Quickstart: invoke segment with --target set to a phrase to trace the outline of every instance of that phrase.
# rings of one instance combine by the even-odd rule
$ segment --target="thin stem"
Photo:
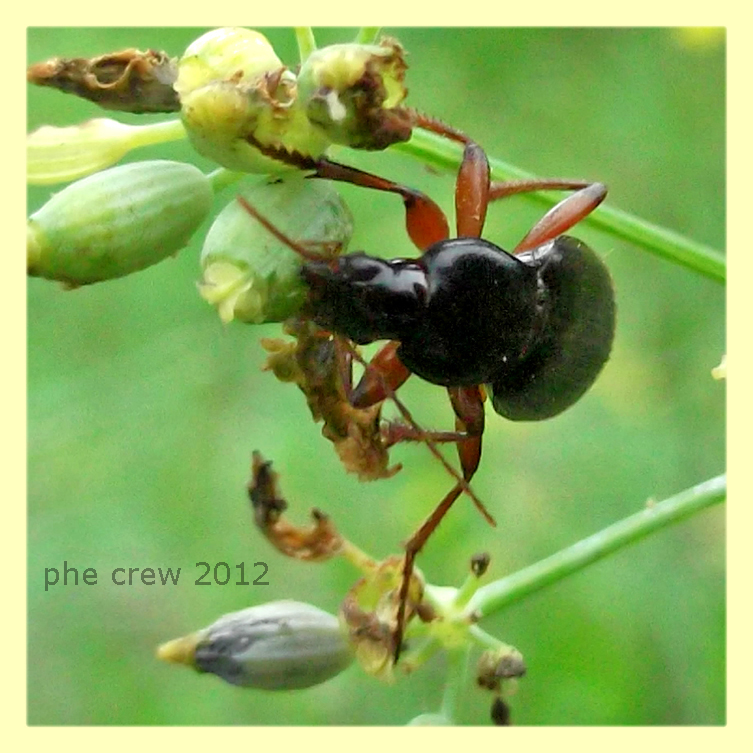
[[[302,65],[307,59],[317,48],[315,38],[311,27],[294,27],[295,34],[298,46],[300,62]]]
[[[584,222],[613,236],[637,245],[661,257],[695,271],[718,282],[724,282],[726,278],[726,264],[724,256],[719,251],[704,244],[698,243],[679,234],[648,222],[608,205],[603,205],[586,217]],[[462,154],[459,146],[433,133],[416,128],[410,141],[402,144],[396,144],[393,148],[441,169],[458,170]],[[489,157],[493,180],[529,179],[535,176],[498,159]],[[552,207],[561,198],[548,192],[534,192],[521,195],[529,199]]]
[[[372,573],[377,567],[379,563],[373,558],[347,539],[343,539],[342,548],[340,554],[348,561],[358,569],[365,574]]]
[[[440,714],[452,723],[457,718],[460,699],[462,698],[469,655],[470,647],[466,647],[448,651],[447,656],[448,667]]]
[[[479,576],[471,572],[457,591],[454,600],[454,607],[461,610],[468,602],[480,587],[480,580]]]
[[[675,523],[705,508],[722,501],[726,498],[726,475],[720,475],[681,492],[673,497],[652,505],[541,561],[479,589],[469,603],[466,612],[474,612],[480,617],[486,616],[547,586],[554,583],[621,548],[637,541],[649,534]]]
[[[167,121],[155,123],[143,126],[132,126],[129,135],[130,148],[134,148],[144,146],[158,144],[182,139],[186,138],[186,132],[181,120],[175,119]]]
[[[407,673],[411,673],[423,665],[442,648],[442,644],[433,637],[424,637],[417,647],[408,649],[401,657],[398,666],[401,670]]]
[[[374,44],[381,30],[381,27],[361,27],[355,39],[355,43],[360,44]]]
[[[476,624],[469,626],[468,631],[477,644],[486,649],[490,649],[494,651],[512,653],[515,649],[499,640],[485,631]]]
[[[211,172],[207,176],[212,183],[212,187],[216,194],[223,189],[229,185],[231,185],[248,176],[248,173],[236,172],[220,167]]]

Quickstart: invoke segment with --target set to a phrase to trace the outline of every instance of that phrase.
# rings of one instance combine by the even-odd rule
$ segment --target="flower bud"
[[[412,120],[410,113],[399,106],[408,92],[403,84],[406,67],[402,49],[396,41],[385,39],[379,45],[345,44],[333,45],[314,51],[302,65],[298,78],[298,98],[310,121],[322,128],[333,142],[355,148],[372,149],[383,149],[393,143],[408,140],[411,134]]]
[[[62,281],[75,286],[121,277],[156,263],[184,247],[211,209],[213,194],[210,180],[197,168],[188,164],[166,161],[146,161],[119,166],[90,176],[68,186],[29,218],[27,229],[27,263],[29,275]]]
[[[298,311],[307,290],[299,274],[302,261],[300,255],[269,232],[235,198],[220,213],[207,234],[201,256],[203,276],[199,286],[200,295],[216,307],[223,321],[228,322],[234,318],[251,323],[283,321]],[[306,180],[300,175],[291,175],[286,180],[270,184],[259,184],[241,189],[240,193],[261,215],[290,239],[318,253],[337,252],[346,247],[353,230],[352,216],[336,190],[329,182]]]
[[[110,166],[117,162],[128,150],[127,136],[133,127],[105,118],[97,118],[79,125],[62,128],[51,126],[43,126],[27,136],[27,181],[32,184],[43,185],[74,180]]]
[[[181,123],[177,121],[140,126],[125,125],[109,118],[96,118],[75,126],[65,127],[43,126],[27,136],[27,182],[36,185],[47,185],[75,180],[113,165],[129,151],[140,146],[181,138],[185,136]]]
[[[182,120],[194,148],[203,155],[234,171],[262,174],[275,174],[293,169],[290,165],[262,154],[259,147],[269,146],[275,149],[307,155],[320,156],[329,144],[324,134],[312,127],[305,114],[296,104],[296,76],[285,68],[264,36],[248,29],[219,29],[204,35],[190,45],[179,64],[179,73],[175,87],[180,96]]]
[[[336,617],[308,604],[291,601],[277,601],[225,615],[208,627],[191,635],[171,641],[159,647],[158,658],[169,662],[186,664],[201,672],[216,674],[230,684],[269,690],[285,690],[311,687],[334,677],[349,665],[353,657]]]
[[[191,43],[179,61],[178,74],[174,87],[181,97],[213,81],[235,78],[241,81],[248,81],[256,79],[266,73],[282,67],[282,63],[274,51],[272,46],[263,34],[253,30],[242,28],[218,28],[206,33]]]

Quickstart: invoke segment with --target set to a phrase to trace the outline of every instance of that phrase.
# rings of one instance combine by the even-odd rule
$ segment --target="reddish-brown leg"
[[[576,180],[556,178],[550,179],[532,178],[506,181],[494,181],[490,184],[489,195],[490,200],[495,200],[522,193],[527,193],[544,190],[578,190],[592,185],[593,181]]]
[[[364,408],[381,401],[392,395],[410,377],[411,373],[403,364],[397,356],[398,342],[387,342],[373,357],[366,365],[364,372],[357,386],[351,390],[349,397],[351,404],[357,408]]]
[[[403,200],[406,212],[406,228],[409,236],[418,249],[424,251],[433,244],[448,237],[449,227],[446,217],[438,205],[425,194],[372,174],[322,158],[315,163],[316,177],[348,183],[381,191],[399,194]]]
[[[486,154],[481,147],[465,134],[440,121],[420,113],[413,111],[414,122],[418,126],[464,145],[464,152],[456,183],[455,200],[457,237],[481,237],[490,196],[490,170]]]
[[[490,173],[488,161],[485,153],[481,147],[472,141],[465,146],[463,158],[456,183],[455,197],[457,237],[481,237],[489,201]]]
[[[449,397],[456,415],[456,429],[465,432],[466,438],[458,442],[457,449],[464,477],[468,482],[475,473],[480,461],[482,439],[485,421],[484,400],[480,386],[448,388]]]
[[[600,183],[593,183],[571,195],[553,207],[540,219],[515,248],[515,252],[519,253],[534,248],[555,238],[564,233],[593,211],[606,197],[607,189],[605,185]]]
[[[468,483],[477,470],[480,459],[485,417],[483,399],[480,386],[448,388],[450,399],[456,414],[456,428],[463,432],[463,439],[458,441],[457,445],[464,481]],[[405,545],[405,555],[401,585],[398,597],[398,608],[394,641],[394,661],[399,658],[404,630],[407,600],[416,557],[456,500],[463,493],[463,485],[459,482],[448,493]],[[495,525],[494,520],[482,505],[477,505],[490,523]]]
[[[466,145],[456,185],[456,205],[458,236],[471,237],[481,237],[488,202],[521,193],[543,190],[578,190],[578,193],[560,203],[543,217],[516,248],[518,252],[527,250],[554,238],[566,231],[590,213],[606,197],[606,187],[602,184],[580,180],[558,179],[528,179],[489,183],[489,167],[484,151],[464,133],[431,117],[413,111],[414,124],[451,140]]]
[[[415,420],[407,407],[396,394],[396,390],[411,374],[400,362],[396,353],[397,343],[389,343],[382,348],[370,362],[364,361],[350,343],[342,338],[337,338],[338,365],[342,382],[349,400],[353,403],[352,372],[352,361],[356,360],[363,365],[366,370],[370,370],[373,388],[368,394],[370,401],[363,398],[357,407],[365,408],[387,398],[393,402],[401,414],[405,422],[390,444],[400,441],[422,441],[445,468],[458,482],[462,489],[472,500],[479,510],[492,522],[483,505],[464,478],[447,461],[436,446],[437,442],[450,441],[454,443],[468,438],[467,431],[443,432],[433,432],[422,429]],[[379,371],[380,366],[388,369],[386,373]]]
[[[323,158],[317,159],[276,147],[262,144],[249,135],[247,140],[266,156],[296,167],[302,170],[310,170],[314,172],[314,177],[349,183],[371,189],[399,194],[403,200],[406,210],[406,224],[409,236],[418,248],[423,251],[436,242],[449,236],[449,226],[442,210],[427,196],[420,192],[372,174]]]

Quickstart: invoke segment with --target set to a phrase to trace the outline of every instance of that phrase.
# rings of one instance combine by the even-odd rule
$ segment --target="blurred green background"
[[[31,724],[401,724],[440,705],[444,667],[442,657],[391,687],[353,668],[317,689],[275,694],[237,688],[154,659],[158,643],[207,625],[223,613],[279,598],[302,599],[333,612],[357,574],[343,561],[310,566],[279,557],[254,530],[244,490],[253,448],[274,460],[295,519],[303,521],[312,505],[328,511],[344,533],[376,557],[394,553],[452,482],[423,446],[399,447],[392,454],[405,468],[393,479],[364,485],[344,473],[297,390],[262,372],[261,336],[278,336],[279,326],[225,326],[196,292],[197,257],[205,228],[181,255],[131,277],[70,292],[35,278],[28,285],[28,719]],[[723,33],[658,29],[413,29],[388,29],[409,51],[408,103],[472,134],[491,154],[540,175],[600,179],[610,186],[609,203],[720,249],[725,247],[725,57]],[[489,412],[482,465],[473,485],[500,524],[492,530],[466,500],[460,500],[420,557],[420,566],[432,583],[459,585],[472,554],[486,549],[492,556],[491,577],[502,577],[658,500],[723,471],[725,463],[725,387],[709,376],[725,349],[725,294],[721,286],[585,227],[575,233],[600,251],[615,277],[619,320],[614,354],[592,392],[562,417],[538,424],[512,424]],[[522,650],[529,670],[511,704],[514,723],[524,725],[662,725],[723,724],[725,720],[725,633],[724,508],[716,508],[630,547],[486,621],[485,629]],[[29,29],[29,63],[55,56],[89,56],[133,46],[180,54],[201,29]],[[411,255],[398,199],[345,186],[342,190],[357,220],[353,247],[388,256]],[[451,212],[453,180],[400,155],[341,152],[337,158],[424,190]],[[45,123],[64,125],[103,115],[92,105],[50,90],[29,88],[29,131]],[[518,197],[493,206],[485,235],[503,246],[512,247],[541,213],[537,205]],[[196,586],[197,562],[268,563],[268,586]],[[401,393],[423,425],[449,428],[453,418],[444,391],[415,379]],[[108,576],[115,567],[182,568],[179,586],[115,586]],[[99,584],[44,588],[44,568],[97,568]],[[468,679],[458,721],[486,725],[491,700]],[[129,154],[129,160],[165,157],[212,167],[182,143]],[[284,61],[294,66],[298,54],[291,29],[264,30]],[[351,40],[355,30],[317,30],[319,44]],[[30,212],[45,202],[49,189],[29,190]],[[217,199],[218,209],[232,198],[232,189]],[[140,124],[159,117],[121,116]]]

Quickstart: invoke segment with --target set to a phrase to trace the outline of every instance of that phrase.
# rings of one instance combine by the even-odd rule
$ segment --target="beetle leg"
[[[594,183],[591,181],[555,178],[551,179],[531,178],[505,181],[493,181],[490,185],[489,196],[490,200],[496,200],[518,194],[546,190],[576,190],[586,188]]]
[[[446,138],[464,144],[464,152],[456,183],[455,200],[457,237],[481,237],[489,201],[490,173],[488,161],[485,151],[467,135],[460,131],[427,115],[412,111],[415,124]]]
[[[481,389],[478,386],[447,388],[456,416],[456,428],[463,433],[463,438],[456,442],[465,484],[469,482],[477,470],[481,454],[481,443],[484,426],[484,407]],[[405,556],[400,590],[398,596],[398,607],[394,654],[395,662],[399,657],[403,635],[408,594],[416,557],[455,501],[464,491],[463,484],[457,483],[447,494],[405,545]],[[493,518],[479,501],[474,497],[474,502],[479,510],[492,525],[496,525]]]
[[[391,341],[380,349],[370,362],[364,363],[365,371],[358,385],[352,389],[352,360],[359,357],[354,349],[347,342],[337,338],[338,366],[342,383],[349,401],[355,408],[364,408],[388,398],[392,400],[407,423],[407,430],[413,439],[424,442],[450,473],[458,480],[461,491],[465,491],[490,524],[495,525],[495,521],[469,486],[470,480],[477,470],[480,461],[482,436],[485,416],[482,392],[479,386],[447,388],[456,416],[456,432],[439,432],[435,438],[434,433],[423,430],[417,423],[408,409],[396,394],[396,390],[405,382],[412,373],[402,364],[397,355],[398,342]],[[462,479],[444,458],[435,445],[436,441],[452,441],[456,443],[462,471]]]
[[[464,477],[468,482],[475,473],[479,465],[481,454],[482,437],[484,429],[485,417],[484,406],[482,394],[478,385],[468,387],[456,387],[448,388],[448,393],[454,410],[456,414],[456,429],[465,433],[465,438],[458,442],[457,449]]]
[[[606,197],[607,189],[603,183],[594,183],[579,190],[556,205],[543,216],[515,248],[516,254],[536,247],[561,235],[593,211]]]
[[[465,145],[463,160],[460,167],[456,183],[455,200],[457,232],[458,237],[481,237],[489,201],[490,175],[488,159],[483,149],[477,143],[471,142]]]
[[[336,343],[343,384],[349,400],[353,401],[353,395],[359,392],[360,384],[353,390],[349,386],[351,382],[350,362],[357,359],[364,367],[369,375],[368,388],[363,398],[364,402],[355,407],[366,407],[388,397],[393,402],[407,424],[411,433],[416,439],[424,442],[429,450],[437,459],[482,512],[493,523],[482,503],[473,491],[465,477],[459,473],[444,457],[436,446],[432,433],[424,430],[418,425],[408,408],[396,394],[395,382],[401,379],[398,388],[412,373],[405,368],[399,360],[396,353],[398,343],[392,342],[385,345],[374,357],[370,363],[365,362],[349,342],[341,338],[337,338]],[[455,442],[468,437],[467,432],[459,432],[457,437],[450,440]],[[385,374],[380,370],[384,365],[388,369]],[[348,360],[344,360],[345,352],[349,353]]]
[[[455,501],[463,492],[463,486],[459,483],[453,487],[405,545],[405,553],[402,577],[398,598],[398,607],[394,637],[394,650],[393,657],[396,664],[401,652],[405,623],[406,609],[410,583],[413,574],[416,557],[431,535]]]
[[[446,239],[449,235],[449,227],[445,215],[436,203],[420,191],[414,190],[370,173],[323,158],[318,159],[295,152],[290,152],[283,148],[262,144],[249,135],[246,139],[264,155],[305,171],[310,170],[314,171],[314,177],[349,183],[367,188],[399,194],[403,200],[406,211],[406,225],[409,237],[420,250],[424,251],[435,242]]]
[[[403,200],[406,212],[406,227],[409,236],[419,250],[424,251],[433,244],[448,237],[449,227],[445,215],[436,203],[422,192],[403,186],[392,181],[348,166],[325,159],[320,159],[315,162],[316,177],[349,183],[367,188],[399,194]]]
[[[349,402],[356,408],[365,408],[382,401],[389,397],[410,377],[411,373],[401,362],[396,353],[399,343],[392,341],[382,347],[365,366],[364,374],[354,389],[352,385],[352,371],[350,367],[353,357],[351,349],[339,349],[348,360],[347,375],[341,371],[344,378],[343,382]]]

